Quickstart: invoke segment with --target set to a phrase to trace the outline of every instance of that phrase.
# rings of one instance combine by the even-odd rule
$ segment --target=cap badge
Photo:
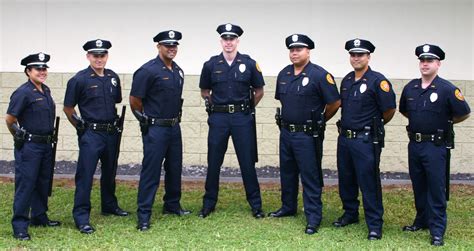
[[[103,46],[103,44],[102,40],[98,39],[97,41],[96,39],[96,47],[100,47],[99,48]]]
[[[292,35],[292,41],[294,42],[298,41],[298,35],[294,34],[296,35]]]
[[[232,29],[232,25],[230,24],[226,24],[225,27],[226,32],[227,31],[231,31]]]
[[[425,53],[430,51],[430,46],[428,45],[424,45],[423,48],[423,52],[425,52]]]
[[[355,47],[359,47],[361,43],[362,42],[358,39],[355,39],[354,41],[354,45]]]
[[[45,54],[43,53],[39,53],[38,57],[40,61],[44,61],[45,59]]]
[[[173,31],[169,31],[168,35],[169,37],[169,38],[173,39],[175,36],[175,32]]]

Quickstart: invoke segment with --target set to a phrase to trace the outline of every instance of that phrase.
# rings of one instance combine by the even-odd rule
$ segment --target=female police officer
[[[43,53],[28,55],[20,63],[26,67],[25,72],[29,80],[14,91],[11,97],[6,116],[6,124],[15,141],[15,191],[12,224],[14,238],[21,240],[31,240],[28,231],[28,225],[56,227],[61,223],[57,221],[50,221],[46,213],[51,169],[53,168],[52,149],[55,112],[55,104],[51,96],[51,91],[44,83],[47,77],[47,64],[51,56]],[[31,208],[31,222],[29,217]]]

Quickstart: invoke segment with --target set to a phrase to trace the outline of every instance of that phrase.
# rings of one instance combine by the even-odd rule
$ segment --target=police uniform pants
[[[241,112],[231,114],[229,113],[212,113],[208,119],[209,128],[208,141],[208,168],[205,186],[205,194],[203,200],[203,207],[208,208],[214,208],[218,200],[219,182],[220,169],[228,146],[229,135],[232,139],[242,175],[243,182],[245,189],[247,200],[252,209],[261,209],[262,204],[259,185],[255,167],[254,151],[255,149],[253,125],[253,117],[249,114]]]
[[[77,226],[87,224],[89,224],[89,219],[91,208],[90,198],[94,174],[99,160],[101,161],[101,177],[100,181],[101,201],[101,208],[102,212],[113,211],[119,206],[115,194],[115,183],[116,169],[115,162],[117,142],[118,139],[117,134],[110,134],[106,132],[100,132],[87,129],[79,139],[79,157],[75,177],[75,182],[76,188],[74,198],[73,217]]]
[[[370,137],[367,143],[361,138],[349,139],[342,136],[338,136],[337,159],[339,186],[339,193],[343,206],[345,218],[352,219],[358,218],[359,200],[358,201],[359,187],[362,193],[362,197],[366,223],[368,227],[369,231],[376,231],[381,233],[383,222],[383,215],[384,211],[382,201],[382,196],[380,183],[375,180],[381,178],[376,175],[375,165],[374,146]]]
[[[280,169],[282,210],[285,212],[297,212],[297,201],[299,190],[299,174],[301,177],[303,192],[303,197],[304,211],[308,224],[319,225],[322,218],[322,204],[321,197],[322,189],[319,183],[319,175],[318,168],[320,168],[316,157],[315,145],[313,137],[303,132],[290,132],[286,129],[281,129],[280,136]]]
[[[445,232],[447,221],[447,217],[446,210],[447,206],[446,199],[446,164],[447,150],[445,146],[437,146],[431,142],[410,142],[408,146],[409,164],[409,171],[414,193],[415,205],[417,213],[413,224],[422,227],[429,227],[431,235],[436,236],[443,236]]]
[[[156,193],[159,186],[162,166],[163,164],[165,171],[165,194],[163,198],[164,202],[163,207],[174,212],[180,208],[181,188],[182,160],[182,139],[180,125],[176,125],[172,127],[150,126],[147,134],[143,138],[144,155],[140,177],[137,202],[138,204],[137,214],[139,223],[145,223],[149,222]]]
[[[20,150],[14,149],[15,161],[15,191],[13,207],[13,212],[12,225],[14,233],[26,232],[30,222],[29,217],[31,208],[31,220],[39,224],[46,223],[48,220],[46,213],[48,209],[48,194],[50,178],[50,174],[52,167],[52,148],[51,144],[32,143],[26,142]]]

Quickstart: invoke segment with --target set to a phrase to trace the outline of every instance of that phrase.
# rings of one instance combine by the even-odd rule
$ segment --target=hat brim
[[[90,54],[94,54],[99,55],[108,54],[108,50],[91,50],[86,53]]]
[[[238,35],[228,34],[224,34],[219,37],[224,38],[238,38],[239,36]]]
[[[157,44],[168,46],[172,46],[179,45],[179,42],[160,42]]]
[[[417,58],[421,60],[422,59],[436,59],[440,60],[441,59],[435,56],[429,55],[421,55],[423,56],[420,56]]]
[[[26,67],[29,68],[42,69],[46,69],[50,67],[49,66],[45,64],[41,65],[30,65]]]

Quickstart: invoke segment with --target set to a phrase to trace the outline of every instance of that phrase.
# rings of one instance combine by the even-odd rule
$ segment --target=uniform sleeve
[[[280,100],[279,90],[280,74],[279,74],[276,80],[276,85],[275,94],[275,98],[276,100]]]
[[[212,89],[211,76],[210,61],[209,61],[205,63],[204,64],[201,73],[199,85],[200,90],[201,89]]]
[[[80,84],[76,76],[75,76],[68,81],[65,95],[64,100],[64,106],[68,107],[72,107],[76,106],[79,100],[80,92]]]
[[[151,83],[151,74],[146,70],[142,68],[140,68],[134,73],[132,83],[130,94],[130,96],[132,96],[140,98],[145,98],[147,90]]]
[[[252,87],[257,88],[262,88],[265,84],[261,69],[260,68],[257,62],[256,62],[252,60],[250,70],[251,68],[251,83]]]
[[[390,109],[395,109],[396,107],[396,97],[392,87],[392,85],[387,79],[383,79],[381,80],[377,80],[375,88],[376,97],[377,103],[381,112],[384,112]]]
[[[405,113],[407,112],[406,95],[406,89],[407,87],[405,86],[402,92],[399,103],[399,112],[401,113]]]
[[[463,95],[460,89],[458,88],[454,88],[456,89],[451,90],[449,94],[448,95],[448,102],[449,108],[451,111],[453,117],[459,117],[464,116],[470,113],[470,108]]]
[[[19,117],[20,115],[25,109],[28,105],[28,99],[25,93],[18,90],[14,91],[10,98],[10,102],[6,113],[16,117]]]
[[[116,73],[115,75],[117,82],[117,93],[115,98],[115,102],[118,103],[122,102],[122,94],[121,81],[118,75]]]
[[[334,80],[334,77],[329,73],[327,73],[320,79],[319,84],[319,88],[321,91],[322,96],[325,104],[331,104],[335,102],[340,99],[340,96],[338,91],[337,86]]]

